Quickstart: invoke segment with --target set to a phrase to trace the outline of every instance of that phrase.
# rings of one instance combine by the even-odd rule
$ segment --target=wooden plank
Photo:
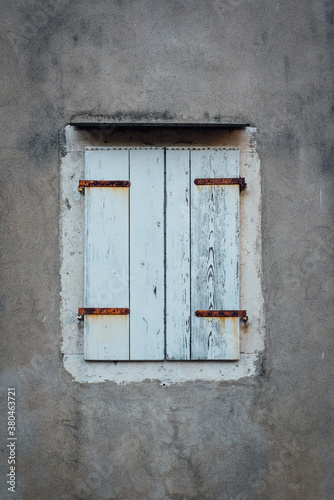
[[[84,299],[85,307],[94,308],[129,308],[129,188],[95,187],[85,187],[85,292]],[[85,319],[85,359],[90,360],[129,360],[129,316],[119,316],[87,315]],[[101,149],[86,151],[86,157],[85,176],[86,180],[129,180],[129,152],[125,150],[112,150]]]
[[[222,309],[239,310],[239,185],[223,186],[224,185],[196,186],[192,181],[191,186],[191,319],[192,323],[191,338],[191,359],[222,359],[226,360],[239,359],[239,318],[212,318],[195,316],[195,310],[215,310]],[[196,150],[191,152],[191,178],[212,178],[239,177],[238,150]]]
[[[131,183],[130,206],[130,360],[159,360],[164,359],[164,346],[165,342],[164,323],[164,150],[160,149],[130,150],[130,179]]]
[[[166,156],[166,276],[166,358],[175,360],[190,359],[190,175],[189,166],[190,152],[186,150],[172,150],[166,149]]]

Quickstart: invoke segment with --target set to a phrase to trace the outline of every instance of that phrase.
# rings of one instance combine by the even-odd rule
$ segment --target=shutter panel
[[[167,202],[166,211],[166,358],[175,360],[190,359],[190,172],[189,168],[190,150],[172,150],[166,149],[166,198]]]
[[[129,308],[129,188],[95,187],[85,187],[85,284],[84,302],[85,307],[106,308]],[[85,349],[85,360],[129,360],[129,315],[116,316],[108,315],[86,315],[84,323]],[[85,180],[129,180],[129,152],[125,150],[87,149],[85,160]]]
[[[198,186],[194,184],[194,178],[233,178],[239,176],[239,152],[235,150],[192,150],[191,155],[191,322],[192,326],[191,337],[191,359],[197,360],[208,359],[234,360],[239,358],[239,318],[211,318],[195,316],[195,310],[239,310],[239,185],[210,185]]]
[[[130,360],[164,360],[165,349],[164,318],[164,161],[164,149],[139,149],[130,151],[130,284]]]

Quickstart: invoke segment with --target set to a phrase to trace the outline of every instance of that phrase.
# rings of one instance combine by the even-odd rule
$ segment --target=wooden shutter
[[[130,181],[130,187],[85,187],[85,298],[84,303],[86,308],[129,308],[131,313],[122,315],[89,314],[85,315],[85,359],[93,360],[163,360],[165,353],[164,312],[164,155],[164,149],[110,150],[106,148],[94,148],[86,150],[85,180],[115,180]]]
[[[207,359],[230,360],[239,358],[239,318],[212,318],[195,316],[196,310],[239,310],[239,202],[240,190],[239,185],[194,185],[194,179],[229,178],[239,178],[239,150],[210,149],[188,150],[166,149],[166,200],[167,204],[166,219],[166,359],[183,360],[200,360]]]
[[[239,318],[211,318],[194,316],[197,310],[239,310],[239,185],[194,185],[195,178],[234,178],[239,176],[238,150],[208,149],[197,150],[149,148],[110,150],[106,148],[88,148],[86,154],[86,180],[117,180],[130,181],[130,188],[85,187],[85,307],[130,308],[130,315],[86,315],[85,320],[85,358],[92,360],[160,360],[165,358],[173,360],[239,359]]]
[[[84,303],[86,308],[129,308],[129,188],[109,187],[85,187],[85,284]],[[86,315],[84,323],[85,347],[85,358],[89,360],[129,360],[129,315]],[[129,180],[129,152],[125,150],[95,149],[86,151],[85,166],[85,180]]]
[[[195,185],[193,181],[197,178],[232,178],[239,177],[239,152],[235,150],[194,150],[191,154],[191,310],[191,359],[218,359],[231,360],[239,358],[239,318],[221,318],[195,317],[195,310],[239,310],[239,204],[240,190],[238,185]]]

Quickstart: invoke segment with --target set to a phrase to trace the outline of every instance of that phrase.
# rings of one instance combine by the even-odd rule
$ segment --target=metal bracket
[[[240,177],[238,178],[198,178],[194,180],[195,185],[200,185],[198,186],[207,185],[234,185],[239,184],[240,188],[240,193],[243,189],[247,189],[247,185],[245,181],[245,178]]]
[[[194,314],[198,317],[213,317],[222,318],[237,317],[241,317],[244,322],[248,321],[247,311],[245,310],[197,310]]]
[[[118,181],[106,180],[79,180],[79,184],[78,189],[79,192],[83,193],[85,187],[113,187],[122,188],[129,187],[130,185],[130,181],[124,181],[116,180]]]
[[[131,309],[127,308],[79,308],[78,311],[78,320],[83,320],[85,315],[129,315]]]

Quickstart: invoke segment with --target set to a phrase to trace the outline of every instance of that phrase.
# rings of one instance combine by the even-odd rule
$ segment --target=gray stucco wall
[[[334,498],[333,463],[333,368],[332,313],[333,307],[332,262],[333,172],[332,69],[334,13],[332,2],[291,0],[153,1],[18,1],[14,3],[1,1],[1,187],[0,191],[1,233],[1,394],[1,498],[66,500],[121,499],[214,499],[225,500],[286,499],[329,500]],[[267,339],[265,355],[259,357],[258,376],[232,383],[194,382],[163,387],[153,380],[120,387],[110,382],[99,384],[81,384],[72,381],[62,362],[59,317],[60,292],[58,230],[59,200],[59,134],[67,123],[79,115],[129,120],[248,122],[257,127],[263,186],[263,263]],[[17,389],[17,493],[7,492],[6,403],[8,386]]]

